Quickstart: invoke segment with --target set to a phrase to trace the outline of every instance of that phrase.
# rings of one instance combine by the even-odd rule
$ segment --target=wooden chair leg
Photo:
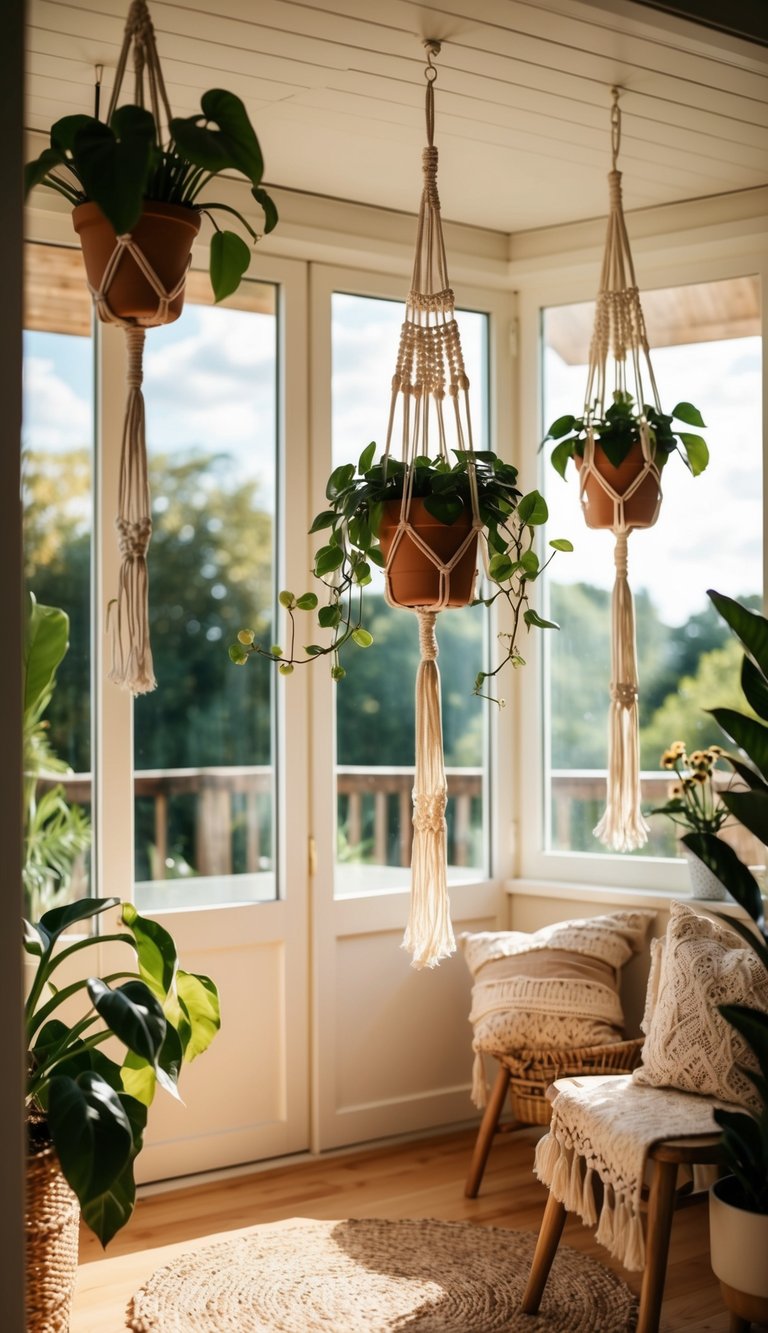
[[[521,1306],[522,1313],[534,1315],[538,1312],[544,1290],[557,1250],[567,1216],[567,1209],[550,1192],[545,1210],[530,1271]]]
[[[493,1140],[504,1105],[510,1078],[510,1071],[500,1063],[496,1080],[479,1129],[467,1178],[464,1192],[466,1197],[475,1198],[478,1193]]]
[[[666,1273],[678,1166],[675,1162],[656,1160],[653,1164],[653,1172],[648,1209],[646,1232],[646,1263],[643,1275],[637,1329],[637,1333],[658,1333]]]

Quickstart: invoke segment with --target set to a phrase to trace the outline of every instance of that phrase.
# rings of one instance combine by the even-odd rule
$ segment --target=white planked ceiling
[[[768,185],[768,50],[621,0],[427,0],[185,0],[151,0],[151,10],[172,107],[179,114],[193,113],[205,88],[223,86],[243,96],[259,134],[266,161],[266,180],[273,185],[414,212],[418,203],[424,124],[423,37],[441,38],[436,97],[440,195],[445,218],[511,233],[604,215],[606,208],[606,172],[610,164],[610,87],[620,85],[623,117],[621,158],[626,208],[636,209]],[[93,109],[94,65],[104,64],[107,97],[122,35],[128,0],[28,0],[27,117],[28,128],[45,131],[60,115]]]

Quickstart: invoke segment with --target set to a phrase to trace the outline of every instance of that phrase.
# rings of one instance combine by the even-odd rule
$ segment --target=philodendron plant
[[[694,477],[706,469],[709,459],[709,452],[705,440],[698,434],[680,429],[679,423],[701,429],[706,427],[700,412],[692,403],[679,402],[668,415],[645,403],[639,412],[630,393],[619,390],[613,393],[613,400],[602,415],[596,410],[581,415],[565,414],[551,424],[540,448],[552,441],[551,463],[564,479],[569,460],[575,457],[582,458],[590,429],[612,466],[617,467],[624,461],[633,445],[641,440],[641,423],[647,423],[654,460],[660,471],[673,452],[678,452]]]
[[[260,236],[240,212],[228,204],[200,198],[211,181],[225,171],[244,175],[264,216],[264,233],[270,232],[279,221],[275,204],[261,184],[264,166],[260,145],[242,100],[231,92],[215,88],[202,94],[200,114],[171,120],[168,141],[162,142],[154,116],[143,107],[130,104],[117,107],[107,125],[94,116],[79,114],[62,117],[51,128],[49,146],[25,167],[25,193],[38,184],[55,190],[73,207],[89,200],[97,204],[118,235],[129,233],[139,221],[145,200],[177,205],[207,215],[214,229],[210,247],[210,278],[216,302],[235,292],[250,262],[250,247],[238,233],[220,227],[215,216],[222,213],[234,216],[254,243]]]
[[[25,1007],[27,1050],[27,1107],[31,1150],[52,1141],[64,1175],[79,1199],[84,1220],[105,1246],[130,1217],[135,1203],[134,1161],[141,1150],[148,1111],[158,1085],[177,1098],[180,1068],[207,1049],[221,1024],[217,988],[208,977],[180,970],[171,934],[155,921],[142,917],[131,904],[108,898],[82,900],[47,912],[36,923],[24,922],[23,948],[37,962]],[[59,981],[58,969],[83,952],[103,943],[125,945],[133,963],[100,979],[86,974],[76,981]],[[115,907],[120,909],[118,930],[66,940],[66,932]],[[116,1037],[126,1050],[121,1063],[103,1053],[103,1044]]]
[[[364,623],[364,591],[372,582],[372,565],[383,569],[385,562],[379,539],[384,502],[402,499],[406,471],[402,462],[382,457],[375,463],[375,442],[365,448],[358,461],[340,465],[331,474],[326,487],[327,507],[315,517],[309,533],[324,533],[325,539],[315,554],[313,574],[323,584],[325,599],[321,606],[318,595],[310,590],[298,596],[288,590],[280,591],[279,602],[289,616],[288,646],[259,644],[252,629],[242,629],[228,652],[235,665],[244,665],[253,654],[275,662],[281,675],[291,675],[295,667],[329,655],[333,680],[342,680],[347,673],[339,658],[340,650],[350,643],[365,650],[374,640]],[[471,468],[475,477],[481,533],[487,552],[488,595],[475,601],[488,607],[503,598],[511,612],[509,628],[499,635],[502,646],[500,660],[489,672],[477,672],[474,694],[491,699],[486,682],[497,676],[506,664],[524,665],[518,642],[520,627],[557,628],[554,622],[543,619],[529,603],[529,589],[556,553],[573,550],[569,540],[552,539],[549,558],[542,562],[533,548],[536,528],[546,523],[549,509],[538,490],[523,495],[517,485],[517,469],[489,451],[469,453],[457,450],[455,463],[424,457],[413,460],[412,498],[423,500],[426,511],[447,526],[472,510]],[[297,613],[318,610],[318,626],[331,632],[330,643],[297,645]]]
[[[711,709],[712,716],[741,753],[723,755],[744,785],[740,790],[727,789],[719,794],[726,809],[763,844],[768,846],[768,619],[724,595],[709,590],[710,600],[745,648],[741,674],[741,686],[752,713],[726,708]],[[756,1068],[743,1068],[758,1093],[760,1108],[757,1112],[717,1110],[713,1113],[722,1130],[726,1164],[736,1177],[745,1209],[768,1215],[768,1012],[748,1005],[726,1004],[717,1007],[725,1019],[739,1032],[754,1056]],[[760,885],[732,847],[710,832],[685,835],[683,842],[708,865],[754,922],[754,929],[734,916],[726,919],[728,927],[738,932],[755,952],[768,976],[768,938]]]

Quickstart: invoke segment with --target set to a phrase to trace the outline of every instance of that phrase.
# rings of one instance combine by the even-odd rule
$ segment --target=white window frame
[[[661,903],[671,895],[689,895],[686,864],[667,858],[639,858],[618,854],[548,851],[544,849],[546,768],[544,747],[546,698],[541,643],[532,643],[522,688],[523,702],[518,752],[525,755],[525,780],[516,788],[515,819],[522,831],[516,875],[507,888],[514,893],[563,891],[563,895],[584,899],[584,885],[595,888],[595,901],[622,901],[628,892],[659,896]],[[768,590],[768,257],[751,225],[741,237],[733,223],[730,242],[725,243],[722,227],[705,228],[700,245],[690,241],[690,230],[677,235],[643,235],[633,246],[641,297],[643,291],[748,276],[758,277],[761,295],[763,399],[763,587]],[[526,488],[539,483],[549,458],[537,448],[546,428],[541,413],[543,372],[541,334],[542,310],[554,306],[594,300],[599,272],[599,250],[592,244],[588,251],[572,252],[553,262],[540,264],[538,272],[520,285],[520,377],[527,390],[520,394],[519,434],[525,442],[522,471]],[[694,227],[695,205],[687,206]]]

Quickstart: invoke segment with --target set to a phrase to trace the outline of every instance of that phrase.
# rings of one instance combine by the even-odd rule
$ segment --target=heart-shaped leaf
[[[116,109],[109,126],[97,121],[90,121],[74,135],[73,153],[77,169],[88,197],[98,205],[118,235],[130,233],[140,218],[155,145],[155,124],[151,113],[138,106],[128,105]]]
[[[86,1072],[73,1079],[67,1076],[55,1076],[51,1079],[48,1110],[48,1124],[64,1175],[84,1206],[111,1186],[130,1159],[133,1146],[133,1136],[129,1120],[117,1093],[96,1073]]]
[[[93,978],[88,981],[88,991],[95,1008],[111,1030],[129,1049],[153,1064],[157,1061],[165,1036],[167,1023],[162,1007],[147,985],[141,981],[129,981],[114,990],[105,982]]]
[[[217,230],[212,237],[210,249],[210,279],[216,303],[236,291],[250,263],[251,252],[244,240],[234,232]]]
[[[269,194],[261,187],[254,186],[251,192],[255,200],[261,207],[264,213],[264,233],[269,234],[276,226],[279,220],[278,211],[274,202]]]

